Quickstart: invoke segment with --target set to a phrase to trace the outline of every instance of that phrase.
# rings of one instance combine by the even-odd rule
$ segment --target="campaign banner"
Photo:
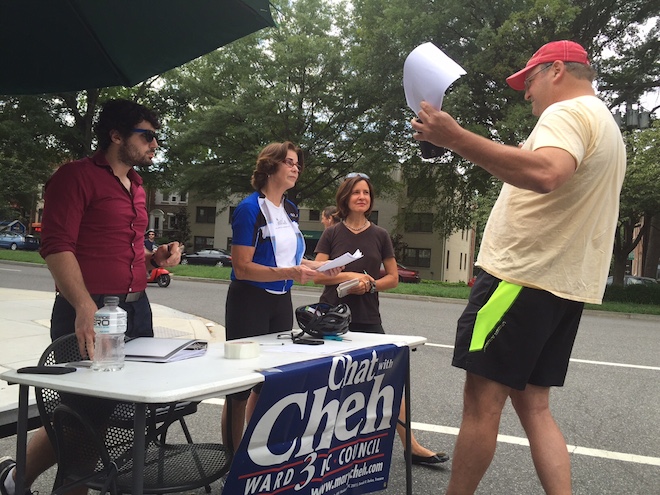
[[[384,345],[262,371],[265,375],[265,381],[253,415],[235,456],[223,490],[224,495],[304,494],[317,495],[356,495],[387,489],[393,443],[409,358],[409,348],[392,345]]]

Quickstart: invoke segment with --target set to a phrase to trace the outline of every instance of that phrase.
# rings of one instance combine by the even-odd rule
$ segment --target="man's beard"
[[[125,164],[131,167],[147,167],[152,165],[152,160],[145,155],[140,155],[138,151],[134,147],[127,144],[128,143],[123,143],[120,147],[118,151],[118,158]]]

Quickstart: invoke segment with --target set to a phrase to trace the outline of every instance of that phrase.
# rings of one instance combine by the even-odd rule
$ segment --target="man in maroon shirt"
[[[75,332],[83,356],[94,357],[94,313],[102,306],[104,295],[120,296],[120,306],[128,312],[128,337],[153,336],[152,313],[145,291],[147,270],[156,267],[177,265],[180,260],[179,242],[161,246],[154,252],[146,252],[142,238],[148,225],[145,191],[142,187],[142,180],[132,167],[151,165],[158,143],[155,132],[160,126],[157,116],[144,106],[127,100],[110,100],[104,105],[96,127],[99,149],[93,156],[65,164],[58,169],[47,183],[45,189],[41,252],[56,283],[57,294],[51,319],[51,339]],[[26,486],[30,486],[38,476],[56,462],[55,455],[44,428],[39,428],[27,446]],[[14,461],[4,457],[0,462],[0,494],[14,495]],[[87,493],[85,488],[68,493]]]

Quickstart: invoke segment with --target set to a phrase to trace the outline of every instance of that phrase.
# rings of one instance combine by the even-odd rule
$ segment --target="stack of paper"
[[[191,339],[139,337],[125,342],[125,359],[129,361],[156,362],[160,363],[171,362],[201,356],[206,352],[208,344],[205,340]]]
[[[352,254],[348,253],[348,252],[334,259],[329,261],[318,268],[317,267],[317,271],[323,272],[328,270],[332,268],[344,266],[364,256],[359,249]]]

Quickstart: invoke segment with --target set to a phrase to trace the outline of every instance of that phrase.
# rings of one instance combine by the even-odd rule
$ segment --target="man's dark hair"
[[[147,121],[156,129],[160,129],[160,123],[156,113],[140,104],[123,99],[108,100],[103,106],[98,121],[95,126],[95,131],[98,141],[98,148],[104,151],[108,149],[111,143],[110,131],[116,130],[122,137],[128,138],[137,124],[143,121]]]

